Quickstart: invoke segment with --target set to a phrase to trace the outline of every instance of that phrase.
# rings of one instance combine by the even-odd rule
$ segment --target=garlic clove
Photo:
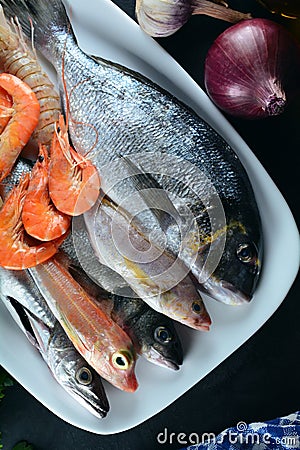
[[[229,22],[234,23],[244,19],[249,19],[252,15],[241,13],[224,6],[224,0],[215,0],[216,3],[206,0],[136,0],[136,7],[135,11],[137,20],[141,28],[145,32],[153,37],[166,37],[172,35],[182,27],[189,19],[193,15],[203,14]]]
[[[141,28],[148,34],[154,37],[166,37],[171,35],[183,26],[187,22],[191,15],[191,7],[189,1],[181,0],[136,0],[136,17]]]

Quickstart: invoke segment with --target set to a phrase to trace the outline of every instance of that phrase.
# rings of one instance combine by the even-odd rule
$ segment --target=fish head
[[[226,304],[233,305],[241,305],[249,302],[252,298],[260,276],[262,255],[262,243],[261,236],[257,229],[253,228],[249,228],[239,223],[235,223],[227,226],[226,237],[223,251],[219,262],[213,273],[201,284],[201,288],[214,298]],[[201,258],[207,258],[207,249],[203,249]],[[217,248],[221,238],[219,238],[212,244]]]
[[[124,391],[129,392],[135,392],[138,387],[138,384],[135,373],[135,368],[136,358],[135,351],[132,344],[132,347],[122,348],[117,350],[112,353],[110,357],[110,372],[107,377],[107,380],[111,382],[114,386]]]
[[[52,336],[49,341],[48,358],[51,369],[55,377],[67,392],[95,416],[100,418],[104,418],[110,409],[108,400],[103,386],[101,377],[85,360],[77,351],[64,333],[59,324],[53,330]]]
[[[172,290],[162,293],[160,297],[160,304],[162,313],[167,315],[169,317],[186,325],[191,328],[202,331],[209,331],[211,323],[211,319],[203,301],[200,295],[190,277],[188,276],[176,286],[174,286]]]
[[[72,341],[81,355],[84,357],[95,370],[99,374],[107,381],[121,390],[129,392],[133,392],[138,388],[138,383],[135,374],[136,353],[131,340],[122,329],[118,327],[119,337],[118,335],[119,343],[112,340],[107,340],[104,347],[103,340],[103,336],[101,336],[89,346],[77,339],[76,338]],[[117,324],[113,324],[112,328],[117,327]]]
[[[166,316],[157,312],[152,309],[148,309],[139,319],[134,325],[132,331],[138,341],[138,345],[140,348],[140,353],[151,362],[161,366],[167,367],[174,370],[178,370],[183,361],[183,349],[178,335],[173,323],[173,321]]]
[[[65,377],[67,371],[63,371],[64,387],[73,397],[95,416],[101,418],[105,418],[109,410],[109,404],[104,389],[100,375],[90,366],[86,363],[85,364],[73,364],[69,361],[68,366],[70,370],[69,376]]]

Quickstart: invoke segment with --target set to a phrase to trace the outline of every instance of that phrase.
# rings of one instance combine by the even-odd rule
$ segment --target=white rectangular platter
[[[146,36],[134,21],[108,0],[71,0],[71,20],[81,48],[88,53],[100,56],[122,64],[142,73],[168,90],[191,107],[208,122],[229,142],[244,164],[252,181],[262,219],[265,250],[264,266],[260,284],[250,305],[234,308],[209,300],[205,301],[213,320],[212,330],[207,334],[188,329],[182,326],[178,327],[185,351],[184,364],[178,372],[155,366],[142,359],[137,362],[137,376],[140,386],[134,394],[122,392],[107,383],[104,385],[112,408],[106,419],[99,420],[70,398],[55,381],[38,353],[25,338],[0,301],[0,364],[35,397],[52,412],[74,426],[99,434],[112,434],[132,428],[161,411],[203,378],[255,333],[275,311],[285,297],[296,275],[299,265],[299,235],[292,215],[284,199],[262,166],[244,142],[199,87],[175,61],[152,39]],[[45,68],[54,76],[52,69],[46,63]]]

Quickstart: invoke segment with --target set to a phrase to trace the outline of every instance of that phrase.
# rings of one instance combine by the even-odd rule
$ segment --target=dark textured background
[[[274,418],[291,413],[299,408],[300,393],[299,372],[299,340],[300,284],[298,279],[277,311],[255,335],[210,374],[166,409],[140,426],[120,434],[109,436],[99,436],[78,429],[64,422],[50,412],[16,383],[14,387],[6,389],[6,396],[0,407],[0,426],[5,450],[10,450],[17,441],[24,439],[34,444],[37,450],[114,450],[118,449],[135,450],[152,450],[164,448],[181,448],[179,444],[159,445],[155,437],[166,427],[169,431],[201,434],[207,432],[217,433],[241,420],[248,422]],[[243,121],[227,117],[256,155],[279,188],[289,205],[299,226],[300,220],[299,196],[300,108],[299,96],[282,116],[262,121]],[[159,42],[203,88],[203,69],[205,56],[214,39],[227,27],[227,23],[202,16],[194,17],[176,34]],[[230,5],[245,12],[251,12],[253,16],[271,18],[292,28],[300,35],[300,23],[273,16],[266,11],[254,0],[229,0]],[[134,0],[114,0],[124,10],[134,19]]]

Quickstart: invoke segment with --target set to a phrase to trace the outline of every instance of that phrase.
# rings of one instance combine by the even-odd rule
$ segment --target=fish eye
[[[192,304],[192,311],[197,314],[200,314],[202,311],[202,305],[200,301],[194,301]]]
[[[168,328],[164,327],[165,326],[160,326],[155,329],[154,336],[155,340],[159,342],[160,343],[167,343],[171,341],[172,339],[172,335]]]
[[[236,252],[237,256],[241,262],[246,263],[250,263],[255,261],[257,257],[257,254],[254,245],[250,243],[243,243],[238,246]]]
[[[77,381],[77,382],[83,385],[88,385],[92,383],[93,377],[91,371],[86,367],[82,367],[76,372],[75,377]]]
[[[125,350],[121,350],[117,352],[115,352],[112,356],[112,363],[115,368],[119,369],[124,370],[128,369],[133,359],[133,357],[131,353],[129,351]]]

